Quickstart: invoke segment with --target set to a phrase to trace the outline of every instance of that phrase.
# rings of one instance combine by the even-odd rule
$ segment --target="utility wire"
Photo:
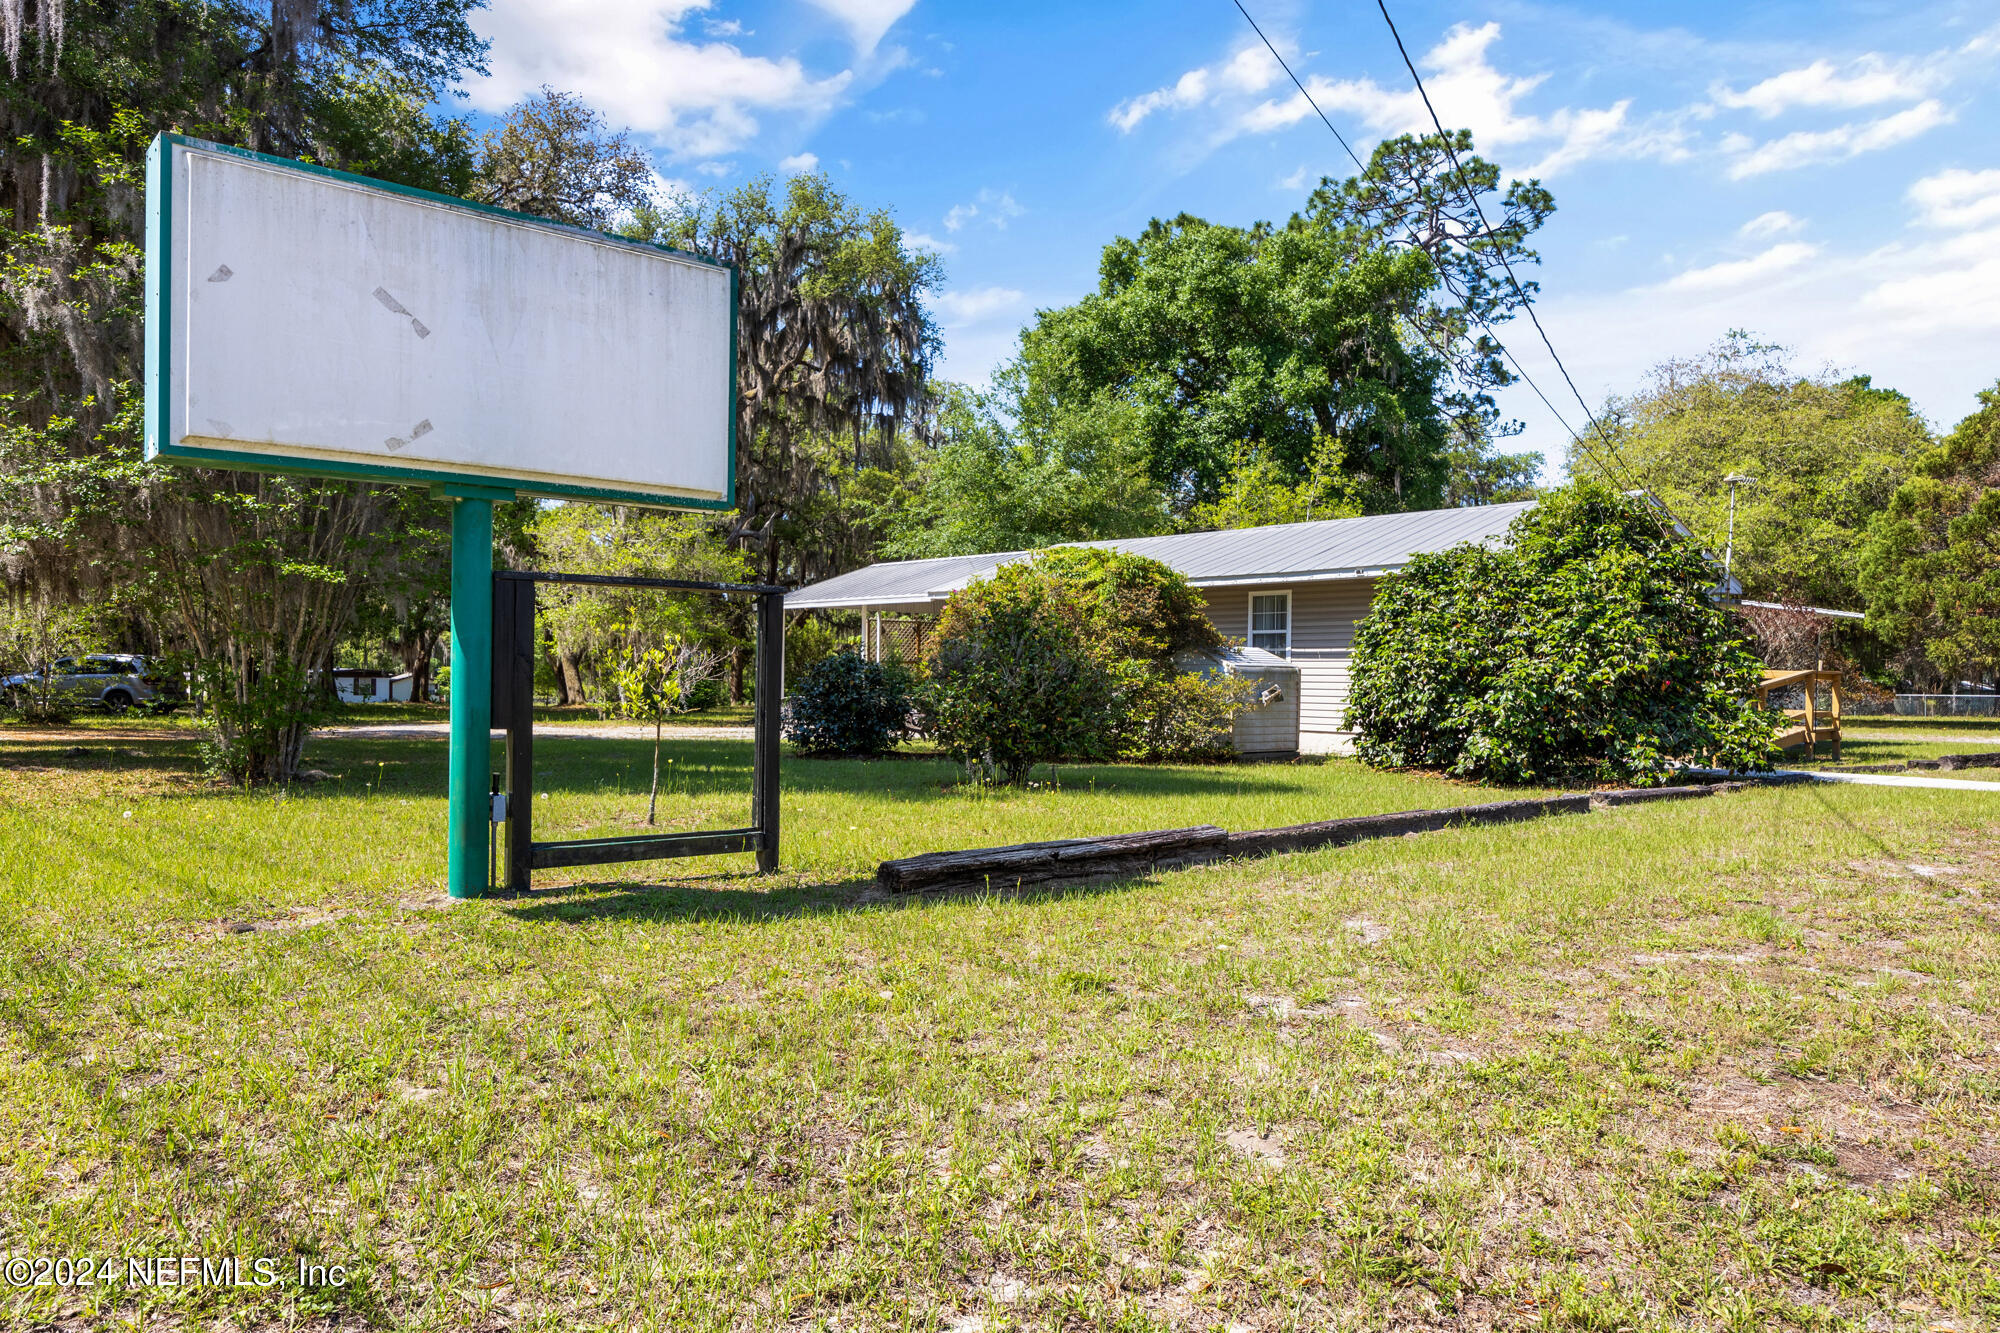
[[[1243,4],[1243,0],[1233,0],[1236,7],[1292,82],[1358,169],[1365,172],[1366,167],[1353,148],[1326,114],[1268,36]],[[1480,325],[1494,341],[1520,378],[1531,390],[1568,434],[1588,451],[1588,445],[1582,434],[1574,429],[1527,372],[1489,324],[1481,318]],[[1479,207],[1476,195],[1470,193],[1463,171],[1447,141],[1445,145],[1459,179],[1462,188],[1467,190],[1468,196],[1478,212],[1483,227],[1486,221]],[[1509,277],[1533,320],[1534,313],[1510,267],[1506,268]],[[1419,79],[1418,88],[1428,108],[1429,102]],[[1627,481],[1631,482],[1633,478],[1630,469],[1626,466]],[[1549,341],[1545,332],[1541,335],[1546,346]],[[1500,254],[1504,266],[1506,262],[1503,249]],[[1577,393],[1572,381],[1569,385],[1573,393]],[[1485,227],[1486,235],[1491,236],[1490,227]],[[1399,35],[1396,41],[1400,51],[1401,43]],[[1566,368],[1563,372],[1565,380],[1569,378]],[[1541,331],[1538,319],[1536,323],[1537,331]],[[1589,407],[1585,404],[1585,412],[1589,416]],[[1435,124],[1437,117],[1433,110],[1432,115]],[[1599,425],[1592,416],[1592,425]],[[1579,404],[1584,400],[1577,394]],[[1551,345],[1550,350],[1552,357],[1555,353]],[[1391,21],[1391,32],[1396,32]],[[1611,469],[1607,467],[1605,471],[1610,475]],[[1411,67],[1413,78],[1416,71]],[[1557,358],[1559,369],[1562,362]],[[1405,63],[1409,63],[1405,52]],[[1603,427],[1597,426],[1601,434]],[[1388,16],[1385,8],[1384,17]],[[1620,458],[1621,467],[1624,461]]]
[[[1240,0],[1234,0],[1236,6],[1308,103],[1354,162],[1358,169],[1365,170],[1365,165],[1324,112]]]
[[[1494,251],[1531,322],[1561,375],[1590,423],[1634,489],[1645,490],[1637,484],[1637,477],[1578,389],[1537,315],[1507,257],[1505,246],[1493,232],[1477,196],[1473,190],[1418,72],[1386,7],[1386,0],[1377,0],[1378,6],[1437,132],[1445,152],[1452,165],[1463,193],[1474,208],[1486,238],[1495,242]],[[1571,431],[1572,437],[1587,448],[1583,433]],[[1519,371],[1519,362],[1508,352],[1508,358]],[[1543,396],[1536,387],[1537,396]]]

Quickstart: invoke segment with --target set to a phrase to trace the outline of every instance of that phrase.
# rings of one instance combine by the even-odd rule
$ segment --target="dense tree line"
[[[1285,220],[1235,227],[1181,214],[1106,245],[1095,291],[1034,317],[1010,362],[978,389],[936,380],[938,258],[910,246],[890,210],[850,199],[823,174],[760,179],[701,198],[658,198],[647,153],[573,94],[545,87],[487,131],[435,110],[486,55],[467,18],[479,0],[9,0],[0,158],[0,578],[10,594],[0,636],[30,658],[56,644],[164,651],[185,660],[215,711],[224,768],[246,780],[286,776],[327,700],[326,670],[342,660],[394,661],[427,685],[448,617],[445,503],[420,491],[147,464],[141,450],[143,158],[152,136],[168,129],[721,257],[741,270],[735,510],[718,518],[669,517],[595,506],[503,505],[496,544],[503,563],[806,583],[885,556],[923,556],[1505,500],[1535,493],[1541,456],[1509,451],[1492,392],[1511,378],[1492,330],[1534,299],[1531,240],[1555,208],[1539,182],[1506,182],[1463,133],[1386,140],[1354,177],[1324,180]],[[1846,646],[1872,670],[1991,671],[1992,406],[1941,443],[1905,399],[1862,378],[1796,374],[1772,349],[1735,337],[1707,357],[1665,364],[1644,391],[1610,405],[1622,487],[1637,478],[1716,547],[1730,470],[1760,478],[1740,496],[1736,567],[1754,596],[1871,610]],[[559,699],[602,696],[622,667],[606,646],[616,610],[556,596],[548,620],[548,684]],[[672,632],[722,656],[725,692],[741,697],[749,632],[742,607],[725,604]],[[1483,227],[1446,151],[1456,153],[1493,226]],[[1576,450],[1571,469],[1591,476],[1599,453]]]
[[[912,556],[1037,546],[1053,541],[1303,520],[1513,498],[1531,492],[1541,457],[1500,452],[1499,443],[1519,425],[1501,422],[1490,391],[1512,380],[1489,328],[1517,313],[1536,293],[1532,281],[1517,290],[1500,275],[1503,264],[1526,270],[1537,261],[1527,242],[1555,208],[1538,182],[1500,182],[1463,132],[1450,141],[1494,224],[1486,231],[1451,171],[1441,136],[1402,137],[1383,142],[1356,177],[1324,181],[1286,223],[1233,227],[1182,214],[1105,247],[1097,290],[1072,306],[1040,312],[989,393],[943,396],[913,476],[901,480],[885,514],[886,550]]]
[[[1868,613],[1864,622],[1815,619],[1817,650],[1847,660],[1885,685],[1907,680],[1932,689],[2000,674],[2000,644],[1991,633],[2000,554],[1990,538],[2000,479],[1993,466],[1994,393],[1982,394],[1982,407],[1942,440],[1906,396],[1850,372],[1798,370],[1787,351],[1738,331],[1699,356],[1670,359],[1655,367],[1642,390],[1607,405],[1608,440],[1573,444],[1569,461],[1574,474],[1653,493],[1714,555],[1733,545],[1732,570],[1752,600]],[[1737,487],[1734,541],[1729,538],[1730,475],[1751,478]]]
[[[935,262],[910,252],[887,213],[860,210],[821,177],[756,181],[718,202],[654,198],[647,157],[575,96],[544,88],[487,135],[431,110],[463,76],[483,71],[484,46],[466,21],[477,0],[290,0],[267,7],[220,0],[22,0],[0,103],[10,133],[0,152],[0,395],[0,574],[11,594],[5,637],[24,643],[101,641],[180,656],[198,678],[220,729],[222,767],[245,780],[287,776],[329,695],[324,682],[343,641],[365,636],[423,676],[445,628],[444,505],[421,491],[153,465],[144,462],[137,385],[142,361],[144,152],[156,132],[172,130],[570,222],[708,250],[744,267],[738,511],[723,528],[653,553],[652,565],[742,568],[793,581],[835,571],[871,550],[865,479],[893,464],[923,403],[936,337],[920,299],[935,278]],[[539,508],[518,503],[499,522],[502,559],[538,560]],[[589,510],[576,521],[610,530],[631,522],[626,515]]]

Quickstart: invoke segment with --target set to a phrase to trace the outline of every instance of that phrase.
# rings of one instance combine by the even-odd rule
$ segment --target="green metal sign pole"
[[[448,797],[448,890],[453,899],[481,897],[487,884],[491,809],[489,784],[493,614],[492,573],[493,501],[512,498],[512,493],[494,488],[448,485],[440,489],[451,498],[450,710],[451,714]]]

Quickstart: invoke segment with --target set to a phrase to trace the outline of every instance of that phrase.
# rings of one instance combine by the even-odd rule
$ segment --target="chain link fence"
[[[1897,694],[1890,705],[1850,707],[1844,711],[1859,714],[1952,717],[1987,717],[2000,716],[2000,694]]]

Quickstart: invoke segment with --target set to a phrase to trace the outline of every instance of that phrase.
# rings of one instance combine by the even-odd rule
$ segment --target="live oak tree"
[[[1305,476],[1318,438],[1338,438],[1372,508],[1420,507],[1441,495],[1443,428],[1437,404],[1443,362],[1400,336],[1398,312],[1416,303],[1435,278],[1431,263],[1418,251],[1356,250],[1305,226],[1235,228],[1184,215],[1106,247],[1098,291],[1072,307],[1044,312],[1022,340],[1026,372],[1044,390],[1050,430],[1061,437],[1114,406],[1129,414],[1151,478],[1181,515],[1221,496],[1240,450],[1247,446],[1295,476]]]
[[[1862,550],[1871,519],[1883,511],[1934,440],[1907,397],[1872,385],[1868,377],[1797,371],[1784,350],[1738,331],[1699,356],[1665,361],[1654,368],[1642,392],[1610,402],[1604,415],[1621,466],[1609,474],[1612,447],[1571,448],[1571,471],[1624,488],[1636,485],[1653,493],[1713,551],[1720,554],[1727,539],[1729,488],[1723,479],[1734,472],[1756,480],[1739,488],[1732,569],[1750,598],[1858,611],[1869,602],[1861,568]],[[1862,634],[1844,631],[1843,642],[1872,670],[1904,645],[1881,634],[1889,622],[1879,621]]]
[[[732,546],[754,553],[764,579],[810,582],[865,562],[879,534],[869,519],[903,461],[908,432],[923,411],[938,335],[923,300],[942,275],[936,257],[911,249],[888,211],[864,209],[835,188],[825,175],[813,172],[782,183],[763,177],[719,197],[679,198],[638,212],[632,233],[728,261],[739,268],[736,508],[724,531]]]
[[[1002,368],[987,392],[955,384],[939,385],[908,469],[873,515],[885,535],[879,552],[891,558],[917,558],[1037,548],[1065,541],[1149,535],[1166,530],[1170,520],[1164,496],[1152,482],[1130,423],[1133,414],[1120,402],[1103,402],[1092,416],[1074,416],[1063,431],[1050,430],[1047,410],[1029,410],[1022,398],[1033,389],[1018,362]]]
[[[485,136],[472,195],[484,203],[594,229],[605,229],[638,206],[652,202],[651,170],[646,157],[623,133],[612,133],[599,113],[575,94],[545,87],[510,111],[502,125]]]
[[[2000,385],[1980,393],[1981,408],[1961,422],[1940,445],[1917,459],[1913,474],[1898,487],[1885,510],[1871,521],[1860,563],[1870,625],[1891,641],[1911,643],[1945,679],[1956,681],[1968,673],[2000,676]]]
[[[1501,267],[1527,268],[1536,258],[1525,242],[1554,209],[1548,193],[1535,182],[1515,182],[1498,194],[1498,170],[1472,153],[1469,134],[1450,138],[1474,191],[1487,198],[1491,232],[1480,226],[1438,135],[1382,143],[1359,176],[1325,182],[1287,223],[1237,228],[1183,215],[1113,242],[1102,255],[1098,290],[1073,306],[1043,312],[1022,339],[1023,370],[1037,390],[1027,397],[1058,439],[1114,408],[1122,411],[1148,471],[1178,520],[1225,501],[1238,471],[1260,469],[1295,483],[1323,484],[1329,441],[1336,443],[1348,501],[1364,512],[1432,507],[1446,498],[1453,422],[1491,412],[1490,390],[1511,378],[1486,327],[1511,317],[1535,292],[1531,279],[1516,289]]]
[[[477,152],[465,124],[427,110],[462,73],[481,69],[484,48],[466,19],[477,0],[289,0],[267,7],[218,0],[10,0],[0,155],[0,378],[0,573],[38,599],[110,602],[145,625],[153,646],[194,654],[218,709],[221,766],[242,779],[284,778],[293,770],[315,703],[304,674],[330,664],[334,644],[353,613],[357,587],[378,571],[395,507],[378,488],[154,466],[142,462],[134,386],[141,366],[143,163],[147,142],[164,128],[456,194],[471,187]]]
[[[549,585],[538,590],[538,625],[553,663],[558,703],[580,703],[602,697],[616,687],[616,673],[633,637],[627,628],[640,625],[652,641],[694,644],[726,654],[744,645],[749,629],[747,596],[731,602],[703,593],[670,596],[634,589]],[[540,508],[529,524],[528,537],[539,564],[571,573],[716,582],[743,582],[750,576],[746,558],[725,544],[706,517],[621,506],[569,503]]]

